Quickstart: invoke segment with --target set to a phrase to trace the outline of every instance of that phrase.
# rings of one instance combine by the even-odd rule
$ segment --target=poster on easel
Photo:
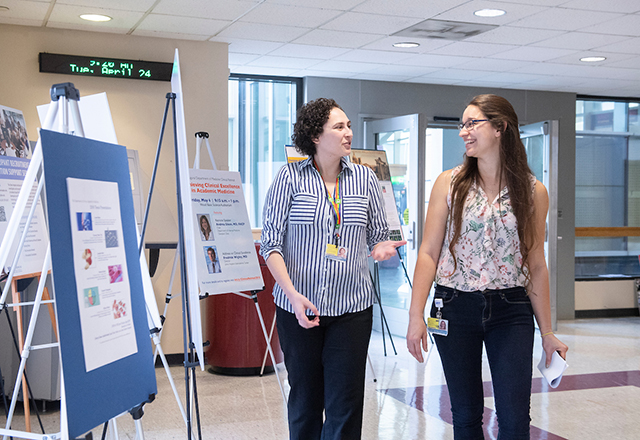
[[[198,277],[201,293],[218,294],[241,291],[262,290],[264,285],[254,243],[242,188],[242,182],[239,172],[214,170],[190,169],[191,199],[193,216],[192,221],[195,231],[196,247],[199,251],[197,262],[198,266]]]
[[[72,245],[77,293],[85,366],[88,372],[138,352],[131,312],[131,293],[125,252],[122,240],[122,224],[117,182],[108,182],[85,179],[67,178],[68,203],[70,212]]]
[[[67,416],[70,438],[75,438],[142,403],[147,402],[157,393],[155,374],[138,246],[127,154],[125,147],[42,129],[40,133],[43,158],[52,270]]]
[[[0,105],[0,237],[4,236],[25,177],[26,172],[29,166],[31,154],[24,117],[21,111]],[[41,271],[48,241],[46,234],[46,227],[42,205],[38,199],[21,255],[14,272],[14,276],[36,273]],[[2,269],[5,273],[9,273],[20,240],[16,239],[13,243],[6,266]],[[18,232],[17,237],[22,236],[28,215],[28,209],[23,213]],[[28,207],[32,206],[36,190],[36,184],[32,189],[27,203]]]
[[[392,184],[389,164],[384,150],[352,149],[350,157],[352,163],[363,165],[374,171],[380,183],[387,221],[389,226],[390,240],[395,241],[400,241],[404,240],[401,224]]]

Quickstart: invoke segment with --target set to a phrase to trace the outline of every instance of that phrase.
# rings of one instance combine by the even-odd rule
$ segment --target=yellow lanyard
[[[327,196],[333,208],[335,215],[336,219],[335,234],[336,238],[340,238],[341,222],[341,218],[340,209],[341,201],[339,189],[339,178],[341,173],[339,173],[336,179],[336,183],[333,196],[325,184],[325,188],[327,191]],[[314,159],[314,165],[320,174],[321,174]]]

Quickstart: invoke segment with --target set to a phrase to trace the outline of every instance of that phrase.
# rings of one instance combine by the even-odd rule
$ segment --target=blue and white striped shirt
[[[271,252],[279,252],[283,258],[294,287],[317,307],[321,316],[334,316],[361,311],[373,305],[373,291],[368,264],[368,254],[377,243],[390,239],[379,182],[371,169],[361,165],[352,164],[346,156],[341,159],[342,170],[339,183],[341,203],[342,225],[339,245],[348,248],[346,262],[333,260],[326,257],[326,245],[335,242],[334,233],[336,221],[333,208],[327,197],[327,189],[311,158],[284,166],[279,171],[267,194],[264,207],[261,254],[266,260]],[[276,305],[292,313],[292,306],[280,286],[276,283],[273,294]]]

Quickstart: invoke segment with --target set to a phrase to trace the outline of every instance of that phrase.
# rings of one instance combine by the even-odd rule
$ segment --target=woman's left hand
[[[378,243],[373,249],[369,256],[371,256],[374,260],[379,261],[383,261],[388,259],[397,254],[397,250],[395,250],[399,247],[407,244],[406,240],[402,241],[386,241]]]
[[[546,360],[545,364],[547,368],[550,365],[553,353],[557,351],[562,358],[566,360],[566,354],[568,350],[568,346],[563,343],[552,333],[545,335],[542,339],[542,343],[544,351],[546,355]]]

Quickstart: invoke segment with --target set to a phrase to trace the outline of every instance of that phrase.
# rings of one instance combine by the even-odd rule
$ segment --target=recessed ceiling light
[[[97,22],[104,22],[112,20],[112,18],[108,16],[100,14],[83,14],[79,17],[85,20]]]
[[[606,60],[606,57],[600,56],[591,56],[589,57],[584,57],[580,59],[580,61],[585,62],[597,62]]]
[[[0,12],[5,12],[10,10],[9,7],[5,6],[0,6]]]
[[[400,48],[413,48],[418,47],[421,45],[419,43],[413,42],[399,42],[393,44],[393,47]]]
[[[488,18],[501,16],[507,13],[506,12],[506,11],[498,9],[482,9],[474,12],[474,15],[481,17],[488,17]]]

